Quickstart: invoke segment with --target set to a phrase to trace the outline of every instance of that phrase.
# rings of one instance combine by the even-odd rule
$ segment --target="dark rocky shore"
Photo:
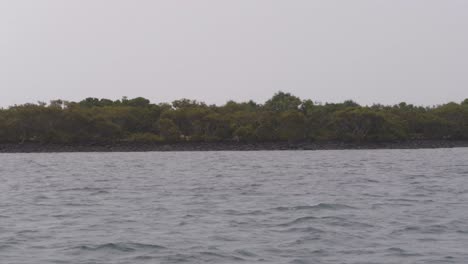
[[[202,142],[194,143],[185,142],[168,144],[158,144],[152,143],[148,144],[138,143],[96,144],[65,145],[55,144],[26,143],[20,144],[0,144],[0,153],[39,153],[62,152],[135,152],[158,151],[249,151],[272,150],[333,150],[356,149],[416,149],[441,148],[468,147],[468,141],[429,140],[413,140],[412,141],[377,143],[356,143],[334,142],[308,142],[298,143],[276,142],[250,143],[227,142],[217,143]]]

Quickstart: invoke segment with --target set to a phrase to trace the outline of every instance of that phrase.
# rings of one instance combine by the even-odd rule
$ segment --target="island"
[[[243,102],[229,101],[223,105],[210,105],[194,100],[182,99],[169,103],[153,103],[148,99],[141,97],[131,99],[124,97],[118,100],[87,98],[78,102],[55,100],[48,103],[41,102],[16,105],[0,109],[0,152],[62,152],[85,151],[152,151],[243,150],[294,150],[385,148],[425,148],[468,147],[468,100],[431,106],[417,106],[403,102],[395,105],[384,105],[378,104],[362,106],[351,100],[340,103],[320,103],[309,99],[305,100],[286,92],[281,91],[261,105],[253,101]]]

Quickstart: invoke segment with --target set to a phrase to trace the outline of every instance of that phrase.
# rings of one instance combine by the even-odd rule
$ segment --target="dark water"
[[[286,152],[104,153],[38,154],[0,154],[0,263],[258,263],[468,263],[468,149],[441,149],[437,150],[401,150]]]

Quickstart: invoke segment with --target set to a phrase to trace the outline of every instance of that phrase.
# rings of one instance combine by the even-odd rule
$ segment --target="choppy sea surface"
[[[23,154],[0,154],[0,264],[67,263],[293,263],[468,263],[468,148],[454,149],[409,150],[282,151],[246,152],[92,153]]]

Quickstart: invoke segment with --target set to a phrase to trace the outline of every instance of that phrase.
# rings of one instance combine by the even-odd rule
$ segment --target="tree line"
[[[168,143],[184,141],[195,142],[271,142],[332,141],[355,142],[385,142],[409,140],[430,140],[434,139],[457,140],[468,140],[468,98],[459,104],[453,102],[437,106],[425,107],[402,103],[395,105],[382,105],[362,106],[352,101],[346,101],[342,103],[316,103],[311,100],[303,100],[289,93],[279,92],[263,104],[252,102],[238,102],[230,101],[220,106],[207,104],[193,100],[183,99],[168,103],[155,104],[142,97],[131,99],[125,97],[119,100],[87,98],[79,102],[56,100],[46,103],[16,105],[0,110],[0,143],[22,143],[27,142],[67,144],[111,143],[124,142],[157,143]]]

